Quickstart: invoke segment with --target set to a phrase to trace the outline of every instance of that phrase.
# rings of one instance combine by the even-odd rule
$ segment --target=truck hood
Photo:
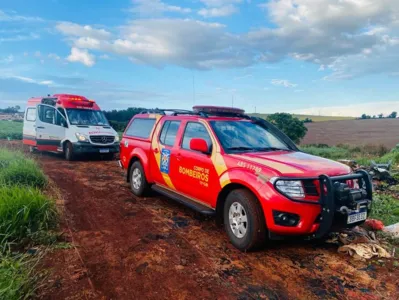
[[[74,131],[83,134],[90,136],[97,135],[104,135],[115,136],[118,134],[117,133],[112,127],[106,128],[105,128],[102,126],[82,126],[72,125],[74,129]]]
[[[235,154],[229,155],[239,161],[244,161],[248,164],[251,164],[274,171],[278,176],[303,177],[316,177],[323,174],[333,176],[349,174],[351,170],[348,166],[334,161],[311,155],[301,152],[274,151],[272,152],[255,152]]]

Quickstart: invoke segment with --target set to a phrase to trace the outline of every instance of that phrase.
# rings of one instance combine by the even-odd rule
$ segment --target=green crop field
[[[23,124],[22,122],[6,121],[0,121],[0,139],[9,139],[7,138],[14,140],[22,140],[22,136]]]
[[[305,115],[293,114],[293,116],[301,120],[305,120],[307,118],[311,119],[314,122],[333,121],[347,120],[351,120],[355,119],[354,117],[350,117],[332,116],[325,116],[309,115]],[[265,118],[269,115],[267,114],[255,113],[257,114],[250,114],[250,115],[258,117]]]

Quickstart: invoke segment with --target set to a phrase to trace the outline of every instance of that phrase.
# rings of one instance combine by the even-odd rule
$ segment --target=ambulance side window
[[[26,121],[30,121],[32,122],[36,121],[36,108],[28,108],[26,114]]]
[[[51,124],[55,124],[55,108],[46,106],[38,106],[39,108],[39,117],[40,121]]]
[[[174,145],[179,127],[180,127],[180,121],[165,121],[160,136],[160,141],[163,145],[172,146]]]
[[[211,149],[212,143],[210,136],[207,130],[203,124],[196,122],[191,122],[187,123],[183,137],[182,146],[183,149],[190,149],[190,142],[192,138],[199,138],[204,139],[207,143],[207,144],[210,150]]]

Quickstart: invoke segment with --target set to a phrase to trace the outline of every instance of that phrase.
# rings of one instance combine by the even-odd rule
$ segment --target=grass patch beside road
[[[22,140],[23,136],[23,124],[22,122],[8,121],[1,120],[0,123],[0,139],[1,139]]]
[[[25,249],[42,244],[48,244],[47,241],[56,241],[51,238],[52,234],[49,230],[55,229],[57,225],[57,213],[54,202],[44,195],[41,190],[47,185],[47,179],[35,161],[26,157],[19,151],[14,152],[0,147],[0,299],[26,299],[31,298],[35,291],[38,276],[35,267],[39,260],[39,256],[25,253]]]

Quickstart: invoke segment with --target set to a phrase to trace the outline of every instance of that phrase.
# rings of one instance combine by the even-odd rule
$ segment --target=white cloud
[[[80,25],[75,23],[67,22],[60,22],[56,25],[56,29],[65,35],[69,36],[86,37],[95,39],[104,40],[108,39],[111,37],[111,33],[103,29],[95,29],[88,25]]]
[[[271,82],[272,85],[285,87],[288,88],[292,88],[297,86],[299,85],[290,82],[290,81],[282,79],[272,79]]]
[[[30,40],[35,40],[40,38],[40,35],[39,35],[35,33],[31,33],[27,35],[15,35],[8,37],[0,37],[0,43],[5,42],[16,42]]]
[[[219,17],[224,17],[229,16],[237,12],[238,12],[238,10],[235,6],[231,5],[227,5],[225,6],[218,7],[204,8],[199,10],[198,13],[200,15],[206,18]]]
[[[36,51],[34,54],[35,57],[41,57],[41,52],[40,51]]]
[[[95,63],[95,59],[94,55],[90,54],[87,50],[83,49],[79,49],[79,48],[74,47],[71,49],[71,53],[67,58],[67,60],[71,62],[79,62],[89,67],[93,66]]]
[[[2,59],[0,59],[0,63],[5,64],[9,64],[13,62],[14,60],[14,56],[12,55],[8,55],[8,56]]]
[[[169,5],[165,3],[160,0],[133,0],[134,7],[128,10],[134,13],[137,13],[143,16],[148,16],[159,15],[165,12],[186,14],[191,12],[191,8],[185,8],[178,6],[173,5]]]
[[[308,108],[289,111],[289,113],[298,114],[318,115],[331,116],[345,116],[358,117],[364,113],[368,115],[377,115],[381,113],[385,115],[389,114],[393,111],[399,111],[399,101],[387,101],[383,102],[376,102],[364,103],[348,104],[344,106],[318,107],[314,107]]]
[[[348,79],[368,73],[386,72],[388,74],[396,73],[399,68],[399,16],[399,0],[271,0],[261,5],[272,25],[268,27],[262,27],[238,34],[232,33],[222,24],[198,21],[191,19],[161,18],[135,19],[122,26],[111,30],[114,34],[102,29],[70,23],[59,23],[57,27],[76,48],[97,50],[109,54],[116,54],[127,57],[132,62],[162,67],[169,64],[198,69],[246,67],[253,64],[278,62],[288,57],[293,59],[317,64],[327,79]],[[232,7],[244,1],[236,0],[202,0],[204,7],[198,13],[208,17],[225,15],[222,11],[224,7]],[[172,6],[158,0],[149,1],[140,0],[135,2],[135,8],[148,5],[155,5],[159,11],[166,12],[178,11],[182,8]]]
[[[218,68],[241,67],[252,64],[252,55],[246,49],[241,46],[241,42],[237,36],[226,33],[224,25],[217,23],[210,23],[198,21],[190,19],[143,19],[136,20],[121,28],[120,36],[116,39],[102,40],[86,37],[81,37],[74,40],[74,47],[80,48],[90,49],[113,53],[127,57],[132,61],[136,63],[144,63],[159,67],[169,64],[179,65],[184,67],[202,69]]]
[[[245,74],[245,75],[234,77],[234,80],[239,80],[247,78],[250,78],[254,76],[251,74]]]
[[[43,19],[38,17],[34,17],[18,15],[14,12],[8,13],[4,12],[6,11],[0,10],[0,22],[41,22],[45,21]]]
[[[53,53],[49,53],[48,56],[48,58],[55,60],[60,60],[61,59],[60,56],[56,55],[58,54]]]
[[[237,4],[242,2],[242,0],[199,0],[207,6],[212,7],[218,7],[227,5],[232,4]]]
[[[47,86],[55,84],[54,83],[54,82],[50,80],[36,80],[32,78],[24,76],[15,75],[9,74],[2,74],[1,76],[0,74],[0,78],[5,79],[13,79],[24,82],[29,83],[31,83],[39,85],[47,85]]]

